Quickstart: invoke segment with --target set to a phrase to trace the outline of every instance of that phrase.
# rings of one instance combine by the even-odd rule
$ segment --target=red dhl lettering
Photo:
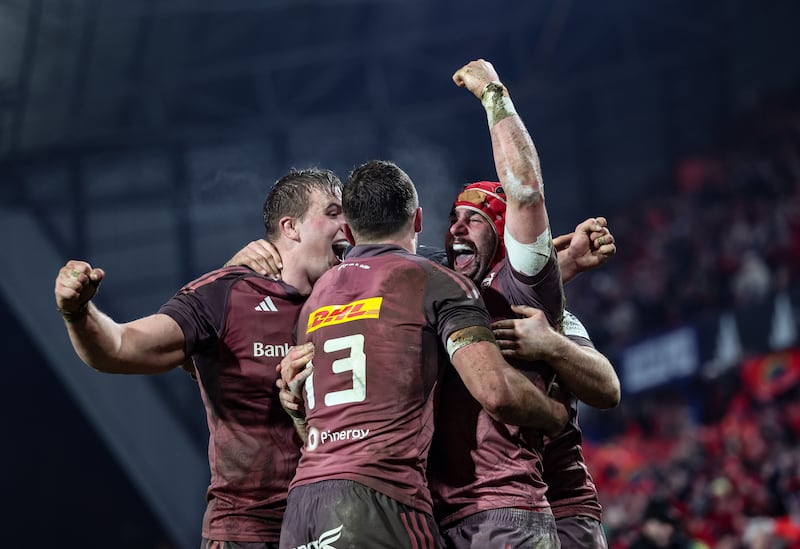
[[[309,316],[307,327],[307,333],[310,333],[322,327],[343,323],[355,320],[371,318],[379,318],[380,310],[382,303],[382,297],[374,297],[356,301],[343,305],[332,305],[321,307],[312,312]]]

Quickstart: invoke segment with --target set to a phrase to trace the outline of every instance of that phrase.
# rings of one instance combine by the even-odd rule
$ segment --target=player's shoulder
[[[508,292],[509,288],[515,287],[530,288],[531,284],[527,280],[523,280],[517,276],[518,274],[511,266],[506,256],[491,266],[491,267],[482,280],[480,285],[482,290],[491,287],[498,291],[504,295]]]
[[[182,292],[193,292],[211,285],[232,285],[240,281],[247,279],[255,281],[262,280],[267,283],[277,280],[259,274],[247,267],[243,266],[231,266],[217,269],[208,272],[188,283],[182,288]]]
[[[417,248],[417,254],[446,267],[448,264],[446,252],[445,248],[440,248],[423,245],[419,245]]]
[[[436,285],[447,285],[456,286],[462,290],[467,294],[476,298],[479,296],[479,292],[473,281],[468,277],[459,273],[436,261],[419,256],[413,256],[418,265],[428,272],[431,284]]]

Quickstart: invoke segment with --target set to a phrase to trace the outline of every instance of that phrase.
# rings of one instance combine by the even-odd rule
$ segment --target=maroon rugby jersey
[[[426,463],[433,429],[433,391],[445,363],[441,360],[444,344],[453,331],[472,326],[489,326],[489,318],[473,283],[465,277],[396,246],[371,245],[354,247],[343,263],[327,272],[316,284],[298,319],[298,333],[315,343],[314,372],[305,385],[304,394],[310,437],[304,448],[292,487],[330,479],[346,479],[358,482],[423,512],[432,513],[431,497],[425,478]]]
[[[601,521],[602,508],[599,502],[597,489],[586,465],[582,451],[582,434],[578,420],[578,400],[572,396],[568,423],[562,432],[554,438],[545,440],[545,446],[543,454],[544,479],[548,485],[547,497],[556,519],[574,516],[587,516]],[[594,348],[586,330],[577,318],[565,310],[563,328],[564,335],[579,345]]]
[[[483,510],[511,507],[548,512],[550,507],[546,498],[547,486],[542,477],[541,453],[543,448],[543,435],[536,430],[503,424],[496,421],[469,395],[460,379],[447,372],[441,386],[441,406],[437,413],[436,429],[430,461],[429,474],[437,519],[443,527]],[[510,304],[528,305],[544,310],[551,324],[560,323],[563,309],[564,293],[556,254],[554,250],[547,265],[535,277],[526,277],[512,270],[506,257],[495,266],[482,283],[482,295],[493,320],[518,317],[510,308]],[[514,361],[515,365],[544,389],[552,375],[551,370],[542,363]]]
[[[278,542],[290,482],[299,458],[301,442],[288,415],[282,410],[277,396],[275,367],[292,343],[293,328],[304,299],[294,288],[280,281],[262,276],[244,267],[230,267],[211,272],[190,283],[160,308],[159,312],[171,316],[184,332],[186,354],[192,357],[206,410],[210,436],[208,452],[211,475],[202,532],[205,538],[224,541],[259,542]]]

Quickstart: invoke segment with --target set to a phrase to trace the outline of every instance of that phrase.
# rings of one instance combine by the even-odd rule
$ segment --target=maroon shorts
[[[549,513],[510,508],[501,508],[476,513],[465,518],[444,529],[442,533],[445,540],[445,546],[451,549],[528,548],[543,549],[557,549],[559,545],[554,516]]]
[[[608,549],[607,541],[601,523],[592,517],[584,516],[563,517],[555,521],[562,549]]]
[[[246,542],[224,541],[219,541],[202,538],[201,549],[278,549],[278,543],[274,542]]]
[[[357,548],[388,547],[400,549],[438,549],[442,547],[440,536],[432,516],[413,509],[377,491],[356,482],[345,480],[327,480],[293,488],[289,493],[280,538],[280,549],[292,549],[300,547],[334,547],[338,549]]]

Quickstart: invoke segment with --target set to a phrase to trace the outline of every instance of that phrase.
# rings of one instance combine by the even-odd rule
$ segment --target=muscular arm
[[[533,243],[543,234],[549,231],[549,221],[544,199],[544,188],[538,154],[531,138],[520,117],[516,114],[499,120],[490,130],[497,174],[506,191],[508,197],[505,229],[519,242],[525,244]],[[484,96],[484,104],[488,111],[493,108],[493,103]],[[502,92],[489,92],[497,95],[503,93],[509,102],[508,92],[504,87]]]
[[[167,315],[156,314],[121,325],[102,312],[90,301],[104,275],[103,270],[91,268],[86,262],[71,261],[59,272],[55,290],[57,306],[65,317],[65,325],[75,351],[86,364],[102,372],[130,374],[156,374],[181,366],[187,358],[183,350],[184,336],[178,324]]]
[[[182,365],[186,358],[183,348],[184,338],[182,331],[178,325],[171,317],[161,314],[156,314],[127,323],[121,324],[114,321],[91,303],[87,315],[82,321],[66,324],[70,339],[76,352],[85,363],[93,368],[106,373],[139,374],[154,374],[161,373]]]
[[[491,63],[481,59],[469,63],[454,74],[453,79],[456,84],[467,89],[480,99],[486,111],[491,137],[496,170],[508,198],[505,228],[518,243],[531,244],[541,239],[546,240],[546,249],[542,252],[545,257],[549,256],[550,237],[549,230],[549,221],[544,201],[544,189],[539,158],[531,137],[520,117],[516,113],[508,91],[501,83],[498,75]]]
[[[495,420],[505,423],[536,428],[551,436],[558,434],[563,428],[568,418],[568,412],[564,404],[548,396],[522,373],[511,366],[504,360],[489,330],[478,326],[459,330],[450,336],[451,346],[457,347],[452,352],[451,361],[471,394]]]
[[[514,306],[514,311],[526,315],[525,319],[512,319],[497,321],[491,325],[504,356],[545,361],[556,373],[559,379],[578,399],[591,406],[600,409],[607,409],[616,406],[620,399],[620,383],[615,371],[609,360],[601,353],[590,347],[580,345],[554,330],[549,324],[543,312],[530,307]]]

